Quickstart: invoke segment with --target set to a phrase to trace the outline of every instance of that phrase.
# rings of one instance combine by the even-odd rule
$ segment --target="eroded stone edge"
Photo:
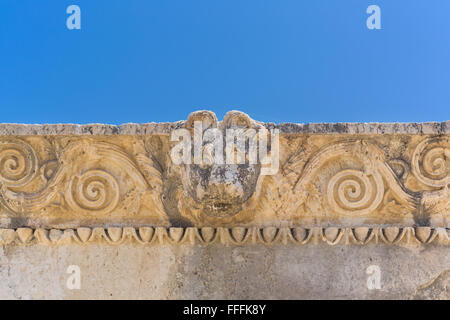
[[[78,125],[80,124],[0,124],[0,136],[64,135],[102,136],[105,135],[168,135],[172,130],[183,127],[186,121],[180,121],[176,122],[136,124],[130,123],[120,125],[94,124]],[[296,123],[283,123],[279,124],[269,123],[259,123],[270,129],[279,129],[281,134],[392,134],[423,134],[427,135],[444,134],[450,134],[450,121],[442,122],[410,123],[310,123],[306,124]]]

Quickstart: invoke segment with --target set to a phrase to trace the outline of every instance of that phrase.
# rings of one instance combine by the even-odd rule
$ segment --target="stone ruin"
[[[450,299],[450,122],[434,123],[388,123],[284,124],[262,123],[241,112],[229,111],[221,122],[210,110],[191,113],[186,122],[112,125],[34,125],[0,124],[0,281],[0,298],[37,299],[123,298],[132,299]],[[75,289],[67,287],[67,267],[77,265],[81,273],[81,286]],[[176,145],[186,158],[199,160],[193,163],[176,163],[173,158]],[[240,149],[242,157],[238,162],[216,161],[219,157],[237,154]],[[277,163],[264,161],[261,153],[246,152],[251,145],[264,149],[265,155]],[[226,135],[231,129],[236,134],[229,148]],[[198,140],[185,140],[189,133]]]

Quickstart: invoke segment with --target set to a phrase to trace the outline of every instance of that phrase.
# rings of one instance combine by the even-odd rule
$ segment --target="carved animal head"
[[[191,114],[185,124],[185,128],[192,138],[192,146],[190,150],[193,161],[188,164],[181,164],[180,169],[183,192],[183,201],[186,205],[183,215],[192,221],[194,215],[199,215],[220,220],[222,218],[230,218],[238,214],[242,209],[242,205],[254,194],[257,182],[260,175],[261,167],[258,163],[249,161],[251,156],[248,151],[250,144],[256,141],[257,136],[252,134],[261,126],[245,114],[237,111],[228,112],[223,121],[219,123],[214,113],[207,111],[198,111]],[[230,158],[231,154],[234,160]]]
[[[253,195],[259,175],[259,168],[255,165],[215,165],[207,166],[191,165],[184,168],[186,178],[183,184],[188,194],[196,203],[201,204],[203,213],[211,217],[216,217],[221,218],[234,216],[242,209],[242,205]]]
[[[256,164],[249,164],[247,151],[248,141],[244,141],[244,161],[227,161],[227,144],[235,142],[234,137],[226,136],[232,129],[238,134],[244,134],[244,130],[255,128],[254,122],[246,114],[236,111],[228,112],[223,121],[219,124],[214,114],[210,112],[200,111],[190,115],[186,124],[188,130],[195,130],[195,122],[201,122],[203,126],[202,130],[203,138],[201,142],[202,163],[198,164],[183,165],[183,185],[187,193],[197,204],[201,204],[203,213],[211,217],[221,218],[234,216],[242,209],[242,205],[253,195],[260,172],[260,166]],[[233,156],[239,147],[235,143],[232,147]]]

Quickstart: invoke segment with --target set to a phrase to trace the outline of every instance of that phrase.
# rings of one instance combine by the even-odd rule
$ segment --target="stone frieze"
[[[398,228],[422,243],[428,243],[417,237],[417,230],[429,230],[429,236],[443,239],[450,225],[450,126],[448,122],[427,124],[316,124],[316,125],[262,123],[234,110],[218,121],[214,113],[208,111],[193,112],[185,122],[121,126],[42,125],[42,126],[0,125],[0,227],[16,234],[29,232],[30,237],[41,242],[49,241],[49,230],[60,230],[62,234],[70,233],[73,239],[80,239],[78,228],[96,230],[109,242],[122,237],[124,230],[135,230],[130,233],[139,241],[143,241],[139,232],[143,227],[170,235],[170,230],[182,230],[183,236],[205,242],[201,230],[214,230],[215,237],[225,233],[229,239],[236,228],[255,230],[252,239],[263,242],[265,232],[275,232],[282,241],[297,241],[291,230],[337,230],[337,237],[346,237],[348,243],[356,242],[355,228],[368,228],[372,237],[387,239],[384,235],[386,228]],[[117,229],[121,236],[118,238],[108,231]]]
[[[365,227],[343,228],[334,227],[324,228],[315,227],[311,228],[296,227],[292,228],[278,228],[272,227],[260,228],[254,227],[214,228],[208,227],[200,228],[190,227],[186,228],[144,227],[137,228],[131,227],[89,228],[81,227],[76,229],[34,229],[28,228],[6,229],[0,229],[0,245],[17,244],[17,245],[38,244],[51,246],[56,245],[99,243],[114,245],[127,244],[156,245],[160,244],[175,245],[212,245],[216,244],[229,245],[300,245],[325,243],[331,245],[347,245],[388,244],[406,246],[417,246],[431,244],[450,245],[450,230],[443,228],[417,227],[379,227],[371,228]]]

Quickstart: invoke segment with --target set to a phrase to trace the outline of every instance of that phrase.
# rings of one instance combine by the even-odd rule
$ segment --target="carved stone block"
[[[0,224],[2,228],[64,229],[84,227],[94,228],[127,227],[187,227],[302,228],[374,228],[391,226],[401,228],[413,227],[448,228],[450,224],[450,140],[448,122],[433,124],[275,124],[257,122],[242,112],[230,111],[221,122],[210,111],[199,111],[191,114],[187,120],[174,123],[114,126],[42,125],[0,125]],[[268,162],[249,160],[249,152],[244,151],[244,160],[238,163],[221,162],[217,156],[228,153],[225,136],[231,130],[243,134],[250,132],[279,133],[262,146],[271,157],[277,156],[277,162],[268,175],[264,173]],[[175,163],[172,155],[179,142],[172,138],[177,130],[193,136],[186,149],[201,161],[196,163]],[[244,148],[253,143],[261,148],[262,134],[242,139]]]
[[[450,122],[435,123],[351,124],[276,124],[259,122],[238,111],[229,111],[221,122],[210,110],[191,113],[187,120],[171,123],[127,124],[119,126],[101,125],[22,125],[0,124],[0,264],[1,298],[70,298],[249,299],[308,299],[321,298],[364,299],[397,298],[420,299],[448,299],[450,226]],[[73,264],[82,271],[81,290],[68,290],[66,284],[66,269]],[[368,271],[378,270],[380,285],[368,286]]]

